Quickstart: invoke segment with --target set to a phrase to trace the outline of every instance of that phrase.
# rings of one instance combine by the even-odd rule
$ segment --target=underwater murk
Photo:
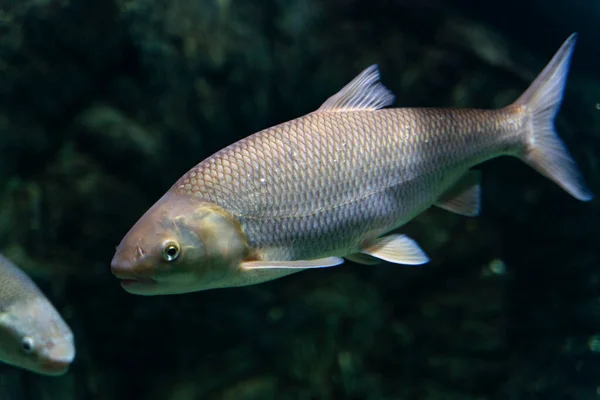
[[[461,0],[442,2],[430,0],[244,2],[196,0],[0,0],[0,370],[0,400],[142,399],[147,400],[285,399],[600,399],[600,285],[596,167],[600,146],[600,55],[597,50],[600,6],[590,1],[576,6],[566,1],[511,0],[498,4]]]

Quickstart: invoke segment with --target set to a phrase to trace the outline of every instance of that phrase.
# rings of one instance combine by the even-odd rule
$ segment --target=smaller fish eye
[[[30,337],[24,337],[22,341],[22,348],[25,353],[30,354],[33,352],[34,348],[34,340]]]
[[[180,253],[180,249],[177,243],[170,241],[163,243],[162,255],[163,254],[164,259],[169,262],[173,261],[178,258],[178,257]]]

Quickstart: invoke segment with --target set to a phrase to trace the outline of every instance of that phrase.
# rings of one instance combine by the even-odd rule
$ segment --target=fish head
[[[75,357],[75,347],[73,333],[61,316],[45,297],[30,297],[14,303],[7,307],[0,310],[0,359],[5,363],[43,375],[54,376],[64,375],[68,370]]]
[[[246,248],[243,232],[233,216],[216,205],[193,196],[168,192],[141,217],[125,236],[117,247],[111,263],[111,269],[114,275],[121,280],[122,289],[132,294],[147,295],[178,294],[226,286],[229,277],[237,272]]]

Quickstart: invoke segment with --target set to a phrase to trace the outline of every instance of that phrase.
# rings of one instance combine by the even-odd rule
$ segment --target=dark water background
[[[40,377],[6,367],[0,370],[0,398],[11,399],[189,400],[194,399],[496,399],[597,400],[600,383],[600,283],[598,243],[599,202],[579,203],[518,160],[500,159],[484,164],[483,214],[475,220],[432,209],[406,228],[433,260],[419,269],[388,264],[372,267],[348,263],[338,268],[307,272],[253,287],[149,298],[127,295],[108,271],[114,248],[138,217],[186,170],[222,147],[260,129],[310,112],[370,63],[380,63],[384,83],[396,93],[399,106],[499,107],[510,103],[523,91],[572,31],[580,32],[558,128],[594,192],[599,195],[600,111],[599,4],[593,1],[539,0],[488,2],[469,0],[444,1],[282,0],[247,1],[219,0],[0,0],[0,250],[35,277],[75,331],[78,353],[71,372],[61,379]]]

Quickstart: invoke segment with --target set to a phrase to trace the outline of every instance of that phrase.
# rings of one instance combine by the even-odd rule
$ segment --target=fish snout
[[[111,271],[116,277],[121,278],[126,278],[135,275],[133,265],[134,264],[126,259],[127,258],[122,257],[120,253],[116,253],[111,262]]]
[[[114,259],[111,263],[111,272],[115,277],[124,281],[153,281],[152,279],[146,276],[135,269],[131,264],[119,262],[115,262]]]
[[[139,266],[143,263],[143,259],[145,255],[145,252],[142,247],[138,246],[133,247],[120,245],[118,246],[111,262],[111,270],[114,275],[122,279],[127,278],[134,277],[137,275],[136,270],[139,270]]]
[[[41,362],[40,367],[43,372],[48,375],[62,375],[67,372],[75,357],[75,347],[71,338],[64,341],[60,341],[52,345],[47,354]]]
[[[118,250],[111,262],[111,273],[117,278],[121,280],[121,286],[126,290],[132,287],[136,287],[142,285],[152,285],[156,283],[156,281],[148,276],[151,272],[152,268],[144,265],[142,257],[144,252],[139,248],[135,250],[133,257],[128,257],[122,252]]]

